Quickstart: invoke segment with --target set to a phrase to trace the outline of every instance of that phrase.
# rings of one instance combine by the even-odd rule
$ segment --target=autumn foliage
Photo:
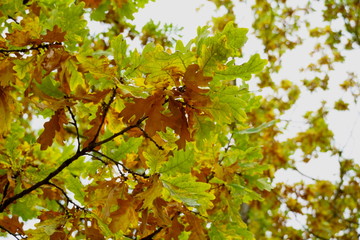
[[[325,107],[304,116],[310,128],[293,138],[282,142],[277,138],[282,131],[276,125],[282,114],[295,103],[300,94],[299,86],[285,79],[278,87],[269,76],[280,68],[280,58],[285,49],[295,47],[296,43],[288,41],[276,24],[258,16],[267,7],[267,14],[272,8],[263,1],[256,1],[254,8],[258,17],[254,24],[259,38],[264,38],[266,60],[255,54],[244,56],[244,45],[247,40],[248,29],[237,27],[232,1],[213,1],[217,7],[225,6],[228,11],[223,18],[213,18],[213,27],[199,27],[193,39],[186,43],[166,36],[173,26],[167,25],[162,29],[151,20],[140,34],[131,23],[135,13],[147,4],[149,0],[84,0],[80,1],[66,0],[3,0],[0,4],[0,166],[0,232],[5,236],[21,239],[252,239],[303,239],[310,237],[329,239],[342,231],[349,231],[352,237],[360,226],[356,222],[359,167],[349,159],[340,159],[342,177],[339,185],[315,179],[313,185],[298,184],[294,186],[271,184],[275,171],[284,168],[295,168],[291,156],[297,150],[302,150],[305,162],[316,156],[317,151],[341,154],[330,144],[333,135],[324,119],[327,113]],[[309,228],[298,231],[287,224],[283,209],[307,216]],[[259,97],[258,92],[249,90],[249,81],[258,81],[259,88],[283,89],[287,94],[288,102],[279,97]],[[89,32],[89,20],[104,23],[104,31],[96,35]],[[303,82],[307,88],[325,87],[326,78]],[[336,215],[334,209],[353,212],[356,216],[342,219],[343,213]],[[268,26],[275,28],[272,40],[265,40],[265,31]],[[346,102],[337,101],[336,109],[343,110],[347,108]],[[323,207],[329,204],[324,210],[306,215],[306,211]],[[349,80],[342,88],[354,88],[355,84]],[[351,171],[350,180],[346,183],[343,177]],[[322,230],[326,227],[338,226],[337,230]],[[135,48],[137,39],[143,44]]]

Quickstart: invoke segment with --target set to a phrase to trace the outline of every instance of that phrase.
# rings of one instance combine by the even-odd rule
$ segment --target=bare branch
[[[23,238],[25,238],[21,236],[21,238],[18,237],[18,234],[15,234],[11,232],[11,231],[0,225],[0,229],[4,230],[6,232],[11,235],[16,239],[19,240]]]
[[[0,49],[0,53],[8,54],[11,53],[25,53],[30,51],[33,50],[45,49],[55,45],[61,45],[63,44],[59,43],[55,42],[57,43],[41,44],[37,46],[33,46],[29,48],[17,49]]]
[[[90,144],[93,143],[95,143],[105,122],[106,117],[109,109],[115,98],[117,88],[114,88],[111,96],[109,101],[104,107],[101,121],[96,133],[93,139]]]
[[[126,132],[134,128],[139,127],[142,122],[149,117],[144,117],[140,119],[139,119],[136,124],[132,125],[129,126],[120,131],[121,132],[116,133],[110,137],[101,141],[95,143],[89,144],[89,146],[91,145],[95,146],[92,148],[94,148],[110,141],[121,135],[122,135]]]
[[[140,127],[138,127],[142,132],[145,138],[149,139],[150,141],[154,143],[159,150],[164,150],[164,148],[162,146],[158,145],[158,143],[151,137],[144,131],[146,130],[144,130]]]
[[[74,114],[69,106],[67,106],[67,108],[73,121],[72,124],[74,125],[76,132],[76,136],[78,145],[77,148],[77,152],[81,151],[80,150],[81,145],[80,140],[80,136],[78,127],[76,119]]]
[[[80,206],[72,200],[62,188],[53,183],[50,182],[46,184],[49,185],[50,185],[56,188],[63,194],[67,201],[67,202],[72,204],[77,208],[82,210],[83,211],[89,211],[85,208]]]
[[[120,165],[119,163],[115,162],[112,161],[116,167],[121,176],[125,179],[127,179],[127,178],[123,172],[121,170],[118,165]],[[86,154],[89,156],[97,160],[102,162],[104,165],[108,165],[108,163],[104,161],[104,160],[99,157],[92,154]]]
[[[139,176],[144,178],[148,178],[150,177],[144,174],[140,174],[135,172],[128,168],[123,164],[122,163],[115,160],[108,156],[103,153],[100,152],[96,150],[91,150],[94,152],[107,159],[117,165],[119,165],[124,169],[135,177],[135,176]]]
[[[154,232],[149,235],[145,237],[141,238],[141,240],[152,240],[163,228],[164,227],[159,227],[159,228],[154,231]]]

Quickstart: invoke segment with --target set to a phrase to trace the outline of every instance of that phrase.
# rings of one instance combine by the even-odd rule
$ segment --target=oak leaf
[[[125,233],[126,233],[129,227],[137,226],[138,222],[138,215],[135,210],[133,203],[133,201],[127,199],[125,200],[118,199],[118,203],[119,209],[115,211],[110,214],[111,221],[109,225],[109,229],[113,232],[115,233],[121,231]]]
[[[4,227],[6,229],[15,234],[16,233],[24,235],[25,234],[23,228],[24,223],[21,223],[18,216],[14,216],[8,217],[9,216],[4,216],[4,217],[0,219],[0,226]]]
[[[37,140],[37,142],[41,144],[41,150],[45,150],[50,146],[52,145],[54,137],[55,137],[56,133],[60,133],[64,131],[63,126],[64,124],[68,123],[67,117],[66,117],[64,109],[60,109],[55,112],[55,113],[51,118],[49,121],[44,124],[44,130],[40,136]]]
[[[42,41],[47,42],[63,42],[65,39],[66,32],[62,31],[61,28],[57,25],[55,25],[52,31],[48,30],[47,31],[46,35],[43,35],[42,37]]]
[[[19,47],[23,47],[28,45],[31,44],[32,41],[30,32],[28,31],[15,30],[11,33],[7,33],[6,35],[6,39],[10,42],[11,45]]]
[[[0,86],[0,134],[6,133],[10,128],[11,118],[11,113],[13,109],[13,100],[9,93],[9,92],[8,88],[4,88]]]
[[[6,59],[0,61],[0,86],[4,87],[9,86],[9,84],[15,80],[15,72],[13,69],[14,65],[13,62],[8,59]]]
[[[161,192],[162,187],[163,187],[159,179],[159,175],[153,175],[152,179],[149,181],[151,181],[151,185],[144,191],[136,195],[136,198],[143,200],[142,209],[151,208],[153,208],[153,202],[156,198],[161,197],[162,193]]]
[[[150,135],[148,136],[152,136],[158,131],[165,131],[165,127],[164,122],[165,116],[161,113],[164,109],[162,105],[164,104],[165,98],[161,93],[162,92],[158,92],[153,95],[145,99],[141,98],[134,98],[132,103],[125,103],[125,108],[121,111],[120,116],[122,116],[125,123],[131,124],[135,124],[139,120],[144,117],[148,117],[146,122],[145,131]]]

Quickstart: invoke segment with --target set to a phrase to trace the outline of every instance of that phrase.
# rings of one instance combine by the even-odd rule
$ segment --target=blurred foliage
[[[227,21],[235,21],[241,27],[241,15],[235,13],[238,5],[251,11],[254,17],[250,33],[262,42],[265,55],[269,62],[265,70],[258,74],[258,88],[265,91],[261,107],[250,114],[251,122],[255,125],[276,119],[283,119],[284,124],[265,129],[258,135],[251,135],[251,142],[262,142],[263,164],[269,164],[273,167],[266,173],[273,179],[275,173],[282,169],[288,169],[302,174],[306,181],[295,184],[277,183],[275,190],[265,193],[265,202],[251,202],[243,214],[246,218],[250,229],[258,239],[358,239],[360,235],[360,214],[359,187],[360,183],[359,160],[346,158],[343,150],[346,146],[337,144],[336,137],[329,127],[328,118],[329,111],[358,111],[359,77],[351,71],[345,76],[338,87],[339,97],[332,94],[331,99],[319,99],[320,107],[317,111],[309,111],[307,106],[295,104],[300,99],[335,90],[329,87],[333,81],[340,81],[331,76],[335,69],[346,60],[346,54],[360,49],[360,0],[323,0],[319,1],[259,0],[252,1],[210,0],[218,9],[226,7],[227,11],[224,15],[213,20],[215,29],[225,25]],[[315,43],[310,53],[313,60],[304,68],[299,69],[298,74],[305,73],[307,77],[300,82],[296,77],[296,71],[292,74],[294,79],[277,80],[278,73],[284,70],[283,65],[286,59],[284,55],[310,41]],[[330,157],[339,163],[337,180],[332,182],[305,175],[297,169],[298,163],[307,162]],[[295,135],[284,140],[283,135],[287,136],[287,126],[296,120],[289,120],[287,113],[300,108],[305,112],[303,117],[305,129],[298,129]]]

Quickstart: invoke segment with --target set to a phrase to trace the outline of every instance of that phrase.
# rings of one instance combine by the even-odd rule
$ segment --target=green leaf
[[[204,212],[212,206],[211,200],[215,199],[214,195],[208,192],[211,186],[210,184],[205,183],[201,182],[197,182],[195,178],[189,174],[185,174],[174,177],[166,176],[164,174],[161,178],[164,187],[168,192],[173,199],[180,201],[189,206],[194,207],[199,207],[200,212]]]
[[[242,92],[238,87],[234,86],[225,86],[210,94],[211,99],[212,97],[213,105],[209,108],[216,121],[220,123],[227,123],[229,124],[234,121],[244,122],[247,118],[245,111],[247,106],[247,102],[243,100],[241,96]]]
[[[124,68],[126,65],[128,61],[126,61],[126,53],[128,45],[127,44],[123,36],[122,35],[118,35],[111,40],[111,46],[113,51],[114,57],[114,59],[118,66],[120,70]]]
[[[85,85],[85,81],[84,77],[81,72],[78,71],[78,66],[75,61],[74,59],[70,58],[65,62],[65,66],[70,75],[69,83],[71,91],[75,91],[78,86],[83,86]]]
[[[210,140],[213,136],[214,138],[213,131],[216,131],[216,126],[213,122],[203,118],[197,115],[195,115],[196,125],[196,129],[197,129],[195,137],[196,139],[196,147],[199,149],[203,149],[208,141],[210,141]]]
[[[248,29],[235,27],[233,22],[228,22],[230,23],[227,23],[223,31],[223,35],[224,33],[227,37],[229,46],[233,49],[236,50],[240,49],[247,41],[247,37],[246,34],[248,33]]]
[[[85,193],[84,192],[84,185],[83,185],[78,177],[75,177],[71,174],[66,174],[65,181],[66,188],[73,193],[74,193],[74,198],[81,204],[85,203],[84,202]]]
[[[25,221],[35,218],[38,214],[39,210],[36,206],[41,200],[35,195],[26,195],[20,199],[17,200],[11,207],[11,212],[13,215],[20,216]]]
[[[55,82],[49,75],[42,79],[42,83],[41,84],[35,83],[37,84],[37,88],[41,90],[42,92],[51,97],[58,98],[63,98],[65,94],[61,91],[58,88],[60,84],[57,82]]]
[[[12,68],[16,71],[18,78],[21,79],[25,78],[26,75],[33,67],[32,63],[34,59],[33,57],[31,57],[21,60],[17,59],[13,60],[13,63],[16,65]]]
[[[165,163],[160,170],[161,175],[162,174],[173,175],[173,176],[180,173],[190,173],[191,169],[193,166],[195,162],[194,154],[194,150],[191,144],[187,144],[186,149],[187,150],[174,151],[174,156],[169,159],[168,162]]]
[[[166,158],[166,153],[155,146],[155,144],[151,144],[143,153],[143,155],[146,159],[146,163],[148,166],[150,170],[150,174],[158,173],[163,163]]]
[[[267,128],[274,125],[274,124],[279,121],[275,120],[272,120],[272,121],[265,123],[264,123],[257,127],[245,129],[245,130],[236,131],[237,134],[251,134],[256,133],[261,131],[265,128]]]
[[[261,59],[259,54],[254,54],[249,60],[249,61],[241,65],[237,66],[236,65],[232,66],[228,66],[225,70],[216,72],[216,78],[222,80],[233,80],[237,78],[240,78],[246,81],[251,79],[251,75],[260,72],[264,67],[267,63],[267,60]]]
[[[239,195],[243,198],[243,202],[247,203],[253,200],[257,200],[262,201],[264,200],[259,194],[250,189],[238,184],[232,183],[230,184],[228,184],[228,185],[233,193],[235,195]]]
[[[267,178],[260,178],[256,180],[255,183],[257,187],[261,190],[271,191],[272,188],[273,190],[273,188],[270,183],[269,183]]]

